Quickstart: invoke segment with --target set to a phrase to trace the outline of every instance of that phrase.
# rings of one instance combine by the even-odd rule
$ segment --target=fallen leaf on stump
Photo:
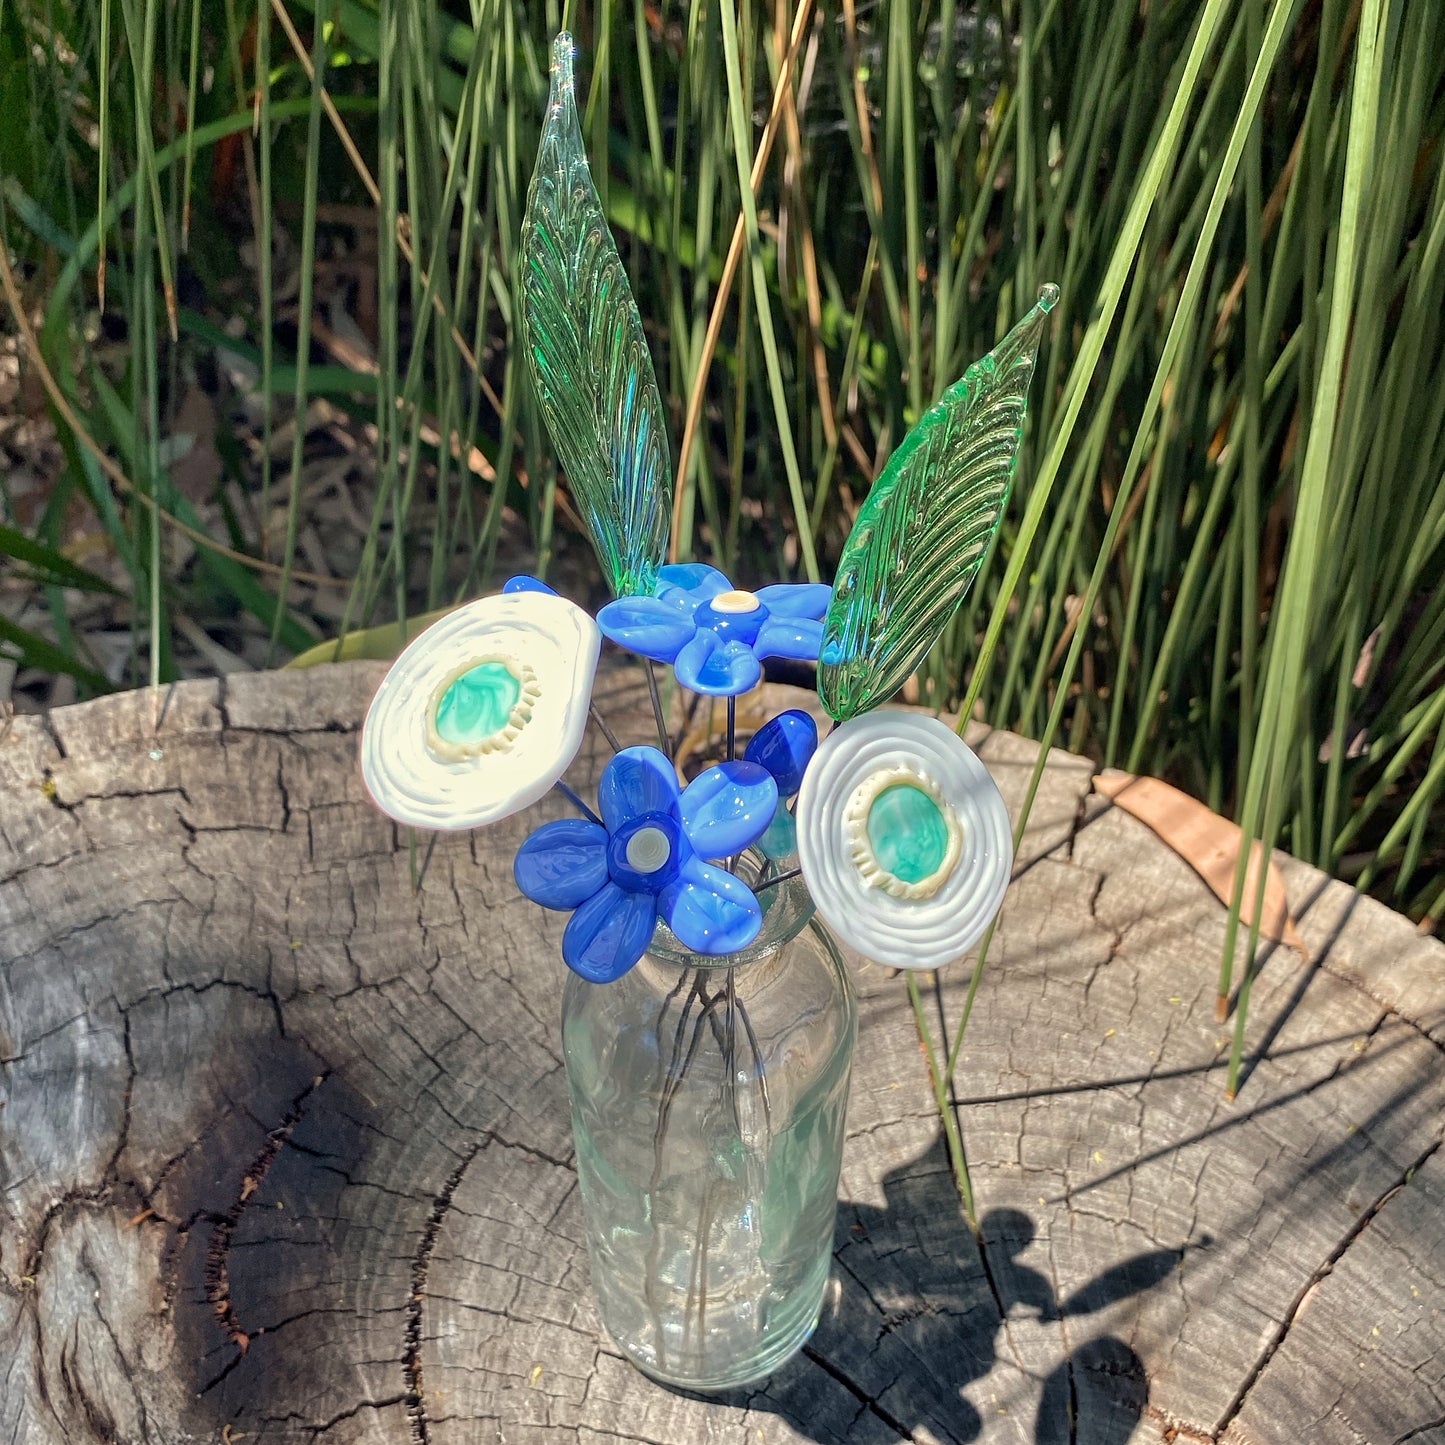
[[[402,651],[403,647],[427,628],[448,614],[453,608],[444,608],[406,619],[405,634],[401,625],[396,622],[346,633],[339,641],[332,639],[319,644],[298,655],[284,665],[289,669],[303,669],[335,661],[368,660],[391,661]]]
[[[1094,777],[1095,790],[1153,830],[1195,870],[1227,908],[1231,900],[1242,837],[1241,828],[1211,811],[1205,804],[1159,779],[1108,769]],[[1308,961],[1308,951],[1289,912],[1284,879],[1272,861],[1268,867],[1259,932],[1266,939],[1287,944]],[[1251,925],[1263,848],[1257,839],[1252,844],[1240,914],[1242,924]]]

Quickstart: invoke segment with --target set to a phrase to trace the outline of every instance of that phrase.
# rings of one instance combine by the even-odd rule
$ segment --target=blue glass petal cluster
[[[818,747],[817,725],[810,715],[799,709],[789,709],[769,720],[751,739],[745,751],[745,760],[763,766],[774,779],[780,799],[773,818],[759,841],[760,850],[776,863],[786,864],[796,856],[796,824],[784,803],[801,790],[804,774]]]
[[[759,763],[743,760],[714,765],[680,790],[672,763],[655,747],[633,747],[616,754],[602,775],[597,796],[601,822],[570,818],[545,824],[531,834],[515,855],[514,874],[521,892],[544,907],[573,911],[563,935],[563,958],[576,973],[597,984],[612,981],[631,969],[646,950],[661,917],[685,947],[704,954],[731,954],[753,941],[761,926],[761,910],[751,890],[732,874],[706,860],[730,857],[752,845],[769,825],[777,809],[778,789],[772,774]]]
[[[678,681],[695,692],[716,696],[736,696],[749,690],[761,680],[763,659],[777,657],[816,661],[822,641],[822,618],[829,603],[830,589],[822,584],[776,584],[753,593],[735,589],[724,573],[701,563],[663,565],[654,595],[621,597],[603,608],[596,619],[601,630],[611,640],[646,657],[672,664]]]
[[[745,749],[745,759],[763,766],[774,778],[781,798],[785,800],[796,795],[801,788],[804,774],[818,746],[817,725],[810,715],[800,709],[787,709],[768,721],[754,735]]]

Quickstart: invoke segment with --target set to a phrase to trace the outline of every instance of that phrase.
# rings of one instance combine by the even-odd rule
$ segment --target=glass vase
[[[668,1384],[695,1390],[723,1390],[760,1380],[800,1348],[815,1328],[830,1268],[846,1108],[857,1018],[851,982],[800,878],[776,885],[754,884],[765,913],[759,938],[743,952],[719,957],[690,953],[660,924],[648,954],[622,978],[601,986],[569,974],[562,1007],[564,1047],[594,1289],[605,1325],[618,1346],[645,1373]]]

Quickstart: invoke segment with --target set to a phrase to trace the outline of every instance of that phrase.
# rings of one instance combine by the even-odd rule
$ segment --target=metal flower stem
[[[649,658],[645,661],[651,702],[658,733],[660,748],[666,756],[672,757],[672,748],[664,717],[653,660]]]
[[[801,867],[779,873],[776,877],[767,878],[761,887],[765,889],[775,887],[800,877],[802,873]]]
[[[602,821],[596,812],[566,783],[559,780],[554,786],[560,792],[582,813],[592,822],[600,826]]]
[[[615,753],[622,751],[622,747],[615,735],[602,717],[595,704],[589,701],[589,715]]]
[[[440,834],[432,832],[428,841],[424,856],[418,869],[416,861],[416,829],[408,829],[408,851],[413,893],[419,893]]]
[[[701,970],[693,969],[689,991],[678,1018],[665,1078],[660,1091],[657,1122],[654,1138],[654,1166],[648,1189],[652,1234],[649,1242],[644,1289],[644,1294],[653,1317],[658,1369],[666,1369],[666,1344],[657,1297],[658,1271],[662,1241],[656,1206],[656,1197],[661,1187],[664,1142],[673,1100],[686,1070],[686,1061],[679,1067],[689,1017],[694,1001],[703,997]],[[662,1032],[669,1005],[688,981],[689,970],[685,968],[678,983],[665,999],[658,1016],[655,1034],[659,1060],[662,1056]],[[688,1048],[687,1061],[691,1060],[701,1039],[701,1023],[700,1019]]]
[[[656,1197],[662,1182],[664,1147],[673,1104],[687,1077],[706,1031],[711,1033],[725,1066],[724,1089],[740,1140],[743,1131],[737,1105],[736,1021],[740,1021],[751,1050],[757,1077],[765,1131],[771,1135],[771,1115],[761,1050],[745,1004],[737,996],[734,968],[726,968],[723,986],[709,994],[705,984],[706,969],[685,966],[679,979],[664,1000],[654,1032],[659,1062],[664,1053],[663,1032],[669,1007],[683,991],[687,991],[672,1038],[665,1076],[660,1080],[658,1115],[654,1138],[654,1165],[649,1191],[654,1210],[653,1232],[649,1244],[644,1293],[653,1316],[659,1370],[665,1367],[665,1344],[657,1291],[662,1241],[656,1218]],[[706,1328],[708,1230],[711,1226],[712,1200],[706,1196],[702,1202],[684,1317],[684,1347],[692,1336],[694,1314],[699,1338]],[[695,1003],[701,1006],[696,1018],[692,1018]]]

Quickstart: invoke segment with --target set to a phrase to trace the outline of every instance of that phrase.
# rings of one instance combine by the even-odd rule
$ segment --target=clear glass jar
[[[758,890],[765,916],[757,941],[738,954],[714,958],[688,952],[661,923],[647,955],[621,979],[600,986],[570,974],[562,1001],[563,1033],[575,1142],[595,1292],[609,1334],[641,1370],[663,1382],[699,1391],[732,1388],[763,1378],[801,1347],[815,1328],[830,1267],[849,1081],[858,1018],[852,984],[800,878]]]

